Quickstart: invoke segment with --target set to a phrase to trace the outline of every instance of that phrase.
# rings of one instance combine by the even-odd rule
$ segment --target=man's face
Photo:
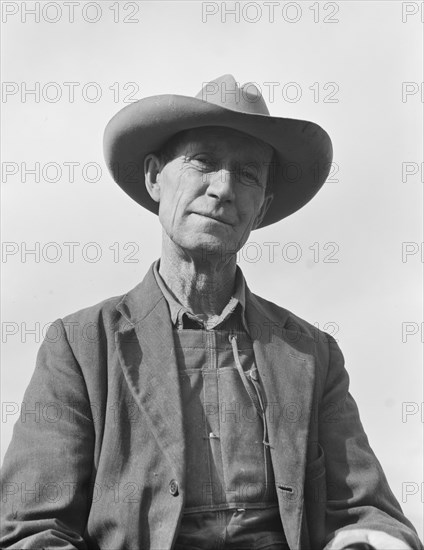
[[[191,254],[198,255],[207,255],[235,253],[245,244],[251,231],[259,222],[272,197],[264,197],[272,151],[270,146],[243,133],[230,129],[219,127],[206,128],[189,130],[182,135],[182,141],[178,144],[171,160],[162,166],[157,176],[156,198],[159,202],[159,218],[165,232],[174,243]]]

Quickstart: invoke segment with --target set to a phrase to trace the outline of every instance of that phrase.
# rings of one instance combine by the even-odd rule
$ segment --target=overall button
[[[248,372],[252,380],[257,381],[259,380],[258,371],[256,367],[252,367]]]
[[[169,484],[169,491],[172,496],[177,496],[179,493],[179,489],[178,482],[174,479],[172,479]]]

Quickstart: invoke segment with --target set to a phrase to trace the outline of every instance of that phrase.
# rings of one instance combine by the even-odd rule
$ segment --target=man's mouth
[[[229,219],[226,218],[218,215],[215,215],[208,213],[193,212],[196,214],[210,219],[214,221],[222,223],[229,226],[233,226]]]

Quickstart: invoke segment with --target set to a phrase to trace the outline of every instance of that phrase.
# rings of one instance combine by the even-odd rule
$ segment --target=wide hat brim
[[[135,201],[157,215],[159,206],[148,194],[144,180],[144,159],[147,154],[158,151],[171,136],[184,130],[209,126],[219,126],[231,128],[246,133],[271,145],[276,151],[272,166],[273,190],[274,197],[261,223],[257,228],[272,224],[294,213],[310,201],[323,185],[329,173],[332,160],[332,146],[330,137],[325,130],[315,123],[308,121],[235,111],[197,98],[178,95],[158,95],[142,99],[123,108],[109,121],[104,134],[104,154],[108,168],[117,184]]]

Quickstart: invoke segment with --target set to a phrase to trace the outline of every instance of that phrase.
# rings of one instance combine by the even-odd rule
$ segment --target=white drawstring
[[[249,371],[249,378],[243,369],[240,362],[237,344],[237,336],[233,334],[230,334],[229,339],[232,346],[234,360],[238,371],[244,386],[255,407],[262,418],[263,424],[263,438],[264,452],[265,472],[266,480],[265,478],[266,488],[268,488],[268,456],[267,447],[271,447],[268,440],[268,430],[266,418],[266,414],[259,383],[257,367],[254,364]],[[251,386],[249,383],[249,379],[252,383],[256,393],[252,392]]]

